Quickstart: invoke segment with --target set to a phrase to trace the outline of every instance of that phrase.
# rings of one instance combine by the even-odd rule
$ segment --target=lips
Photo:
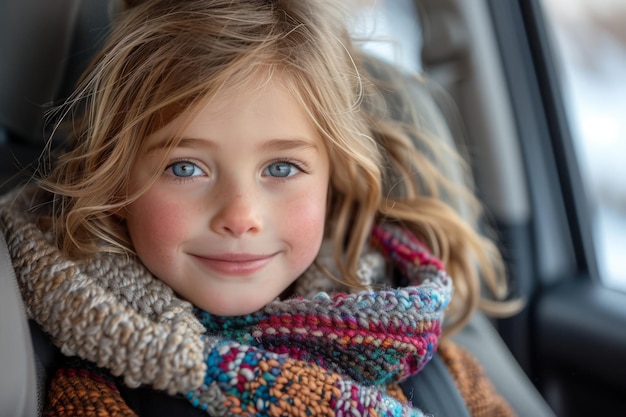
[[[269,264],[277,254],[263,255],[259,255],[240,253],[225,254],[206,256],[193,255],[201,264],[215,272],[226,275],[235,275],[239,276],[252,274],[259,271]]]

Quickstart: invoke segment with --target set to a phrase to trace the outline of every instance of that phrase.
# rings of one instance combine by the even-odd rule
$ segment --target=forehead
[[[321,139],[311,114],[302,103],[297,94],[293,92],[293,83],[282,74],[274,73],[270,75],[261,74],[247,82],[223,88],[216,94],[206,96],[197,104],[187,109],[170,123],[146,139],[146,144],[149,148],[173,145],[183,138],[204,138],[216,141],[241,139],[243,136],[269,140],[287,138],[303,139],[320,143]]]

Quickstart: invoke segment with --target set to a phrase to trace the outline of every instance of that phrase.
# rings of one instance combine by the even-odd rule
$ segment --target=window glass
[[[619,0],[541,0],[553,35],[563,82],[564,98],[571,124],[576,149],[593,215],[592,221],[596,252],[602,280],[606,285],[626,290],[626,24],[626,2]]]
[[[372,55],[398,66],[414,71],[420,71],[421,35],[416,7],[413,0],[353,0],[354,19],[352,26],[352,33],[366,51]]]

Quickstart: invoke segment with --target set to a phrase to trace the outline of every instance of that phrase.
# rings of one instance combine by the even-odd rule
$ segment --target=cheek
[[[148,192],[127,208],[127,225],[130,237],[141,259],[148,258],[167,255],[168,248],[175,246],[185,237],[185,217],[180,203],[173,199],[162,198],[158,193]]]
[[[326,189],[321,190],[313,190],[297,199],[294,199],[289,210],[283,214],[283,226],[285,233],[289,235],[292,247],[297,255],[297,262],[302,263],[311,263],[317,255],[323,238],[326,216]]]

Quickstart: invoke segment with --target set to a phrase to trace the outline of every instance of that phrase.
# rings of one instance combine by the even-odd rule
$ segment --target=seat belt
[[[37,384],[33,351],[30,333],[23,304],[12,265],[4,235],[0,235],[0,417],[36,417],[38,413],[37,408]]]
[[[459,417],[471,417],[464,400],[461,395],[444,362],[438,355],[435,355],[422,371],[417,374],[411,376],[400,384],[406,396],[413,406],[434,417],[446,417],[450,416]]]

